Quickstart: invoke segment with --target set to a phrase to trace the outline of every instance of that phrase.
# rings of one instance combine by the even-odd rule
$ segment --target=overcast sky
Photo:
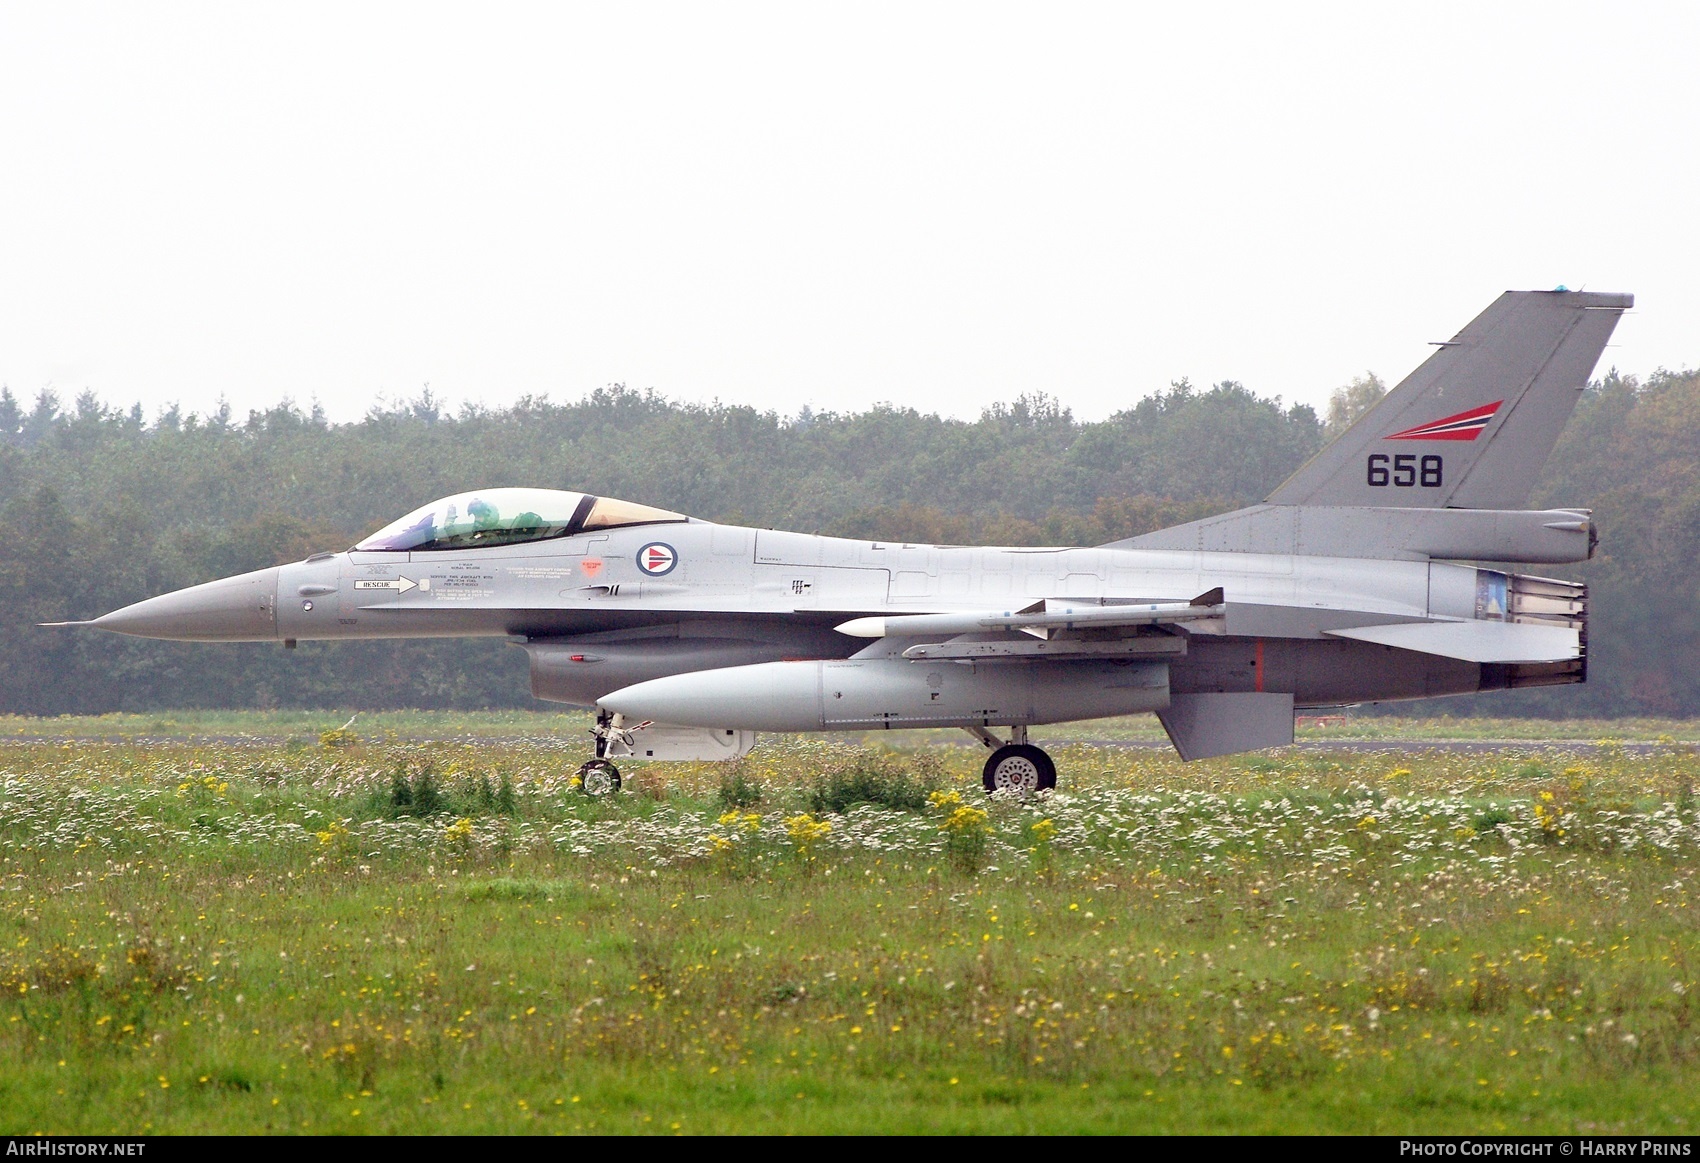
[[[1634,372],[1700,364],[1700,4],[1381,5],[616,4],[0,3],[0,380],[21,396],[92,389],[110,401],[206,411],[221,394],[238,410],[317,398],[337,420],[420,389],[497,406],[528,392],[572,400],[607,382],[775,409],[860,410],[882,400],[965,417],[1024,392],[1050,392],[1084,418],[1101,418],[1183,375],[1320,405],[1332,388],[1368,368],[1396,381],[1503,290],[1566,286],[1637,294],[1603,362]]]

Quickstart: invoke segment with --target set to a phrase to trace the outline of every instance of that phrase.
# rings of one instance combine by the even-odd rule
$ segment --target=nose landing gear
[[[1026,726],[1016,726],[1011,728],[1011,740],[1007,745],[985,728],[965,728],[992,751],[983,768],[983,786],[988,794],[999,790],[1027,794],[1055,789],[1056,783],[1056,770],[1054,762],[1044,750],[1027,742]]]
[[[630,730],[623,728],[622,716],[599,711],[595,726],[589,730],[595,739],[596,757],[580,766],[577,773],[581,789],[586,795],[597,797],[618,792],[621,787],[621,777],[618,769],[607,756],[614,755],[631,755],[633,744],[632,731],[649,725],[645,723]]]

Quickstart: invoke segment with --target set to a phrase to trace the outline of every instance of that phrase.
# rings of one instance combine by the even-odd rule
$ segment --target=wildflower
[[[815,844],[826,837],[833,828],[829,822],[818,820],[810,813],[805,812],[785,819],[787,836],[795,847],[796,855],[808,869],[814,860],[812,850]]]
[[[939,827],[946,835],[946,851],[952,862],[960,869],[967,872],[977,871],[985,853],[988,838],[992,831],[987,810],[960,804],[954,808]]]
[[[960,806],[955,808],[940,826],[941,830],[952,833],[960,833],[979,830],[990,831],[989,814],[986,810],[968,806]]]
[[[785,820],[788,838],[802,849],[828,835],[832,829],[830,822],[818,820],[810,813],[805,812]]]
[[[345,724],[343,727],[333,729],[320,733],[319,740],[321,747],[328,749],[339,749],[355,746],[359,741],[359,737]]]

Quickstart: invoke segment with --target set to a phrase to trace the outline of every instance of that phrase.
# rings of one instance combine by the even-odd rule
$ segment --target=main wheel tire
[[[1035,746],[1023,744],[1001,746],[988,759],[983,770],[983,785],[988,794],[1000,790],[1027,794],[1054,789],[1056,785],[1056,771],[1054,763],[1045,751]]]
[[[604,759],[593,759],[582,765],[578,772],[581,789],[587,796],[598,797],[618,792],[621,787],[621,777],[616,765]]]

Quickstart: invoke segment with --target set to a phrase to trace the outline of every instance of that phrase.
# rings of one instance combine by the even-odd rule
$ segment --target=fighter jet
[[[747,753],[759,733],[958,727],[986,745],[985,789],[1032,793],[1056,786],[1055,763],[1027,734],[1039,725],[1155,711],[1181,757],[1193,760],[1291,743],[1296,709],[1584,682],[1587,668],[1587,589],[1581,584],[1476,565],[1473,561],[1545,566],[1587,560],[1597,544],[1589,510],[1521,508],[1631,295],[1561,291],[1505,293],[1259,505],[1098,547],[970,547],[853,540],[715,523],[647,505],[574,492],[515,487],[477,489],[428,503],[345,550],[152,597],[81,625],[151,638],[208,642],[503,635],[526,651],[537,698],[595,709],[594,754],[580,770],[586,792],[608,793],[621,782],[614,760],[731,759]]]

